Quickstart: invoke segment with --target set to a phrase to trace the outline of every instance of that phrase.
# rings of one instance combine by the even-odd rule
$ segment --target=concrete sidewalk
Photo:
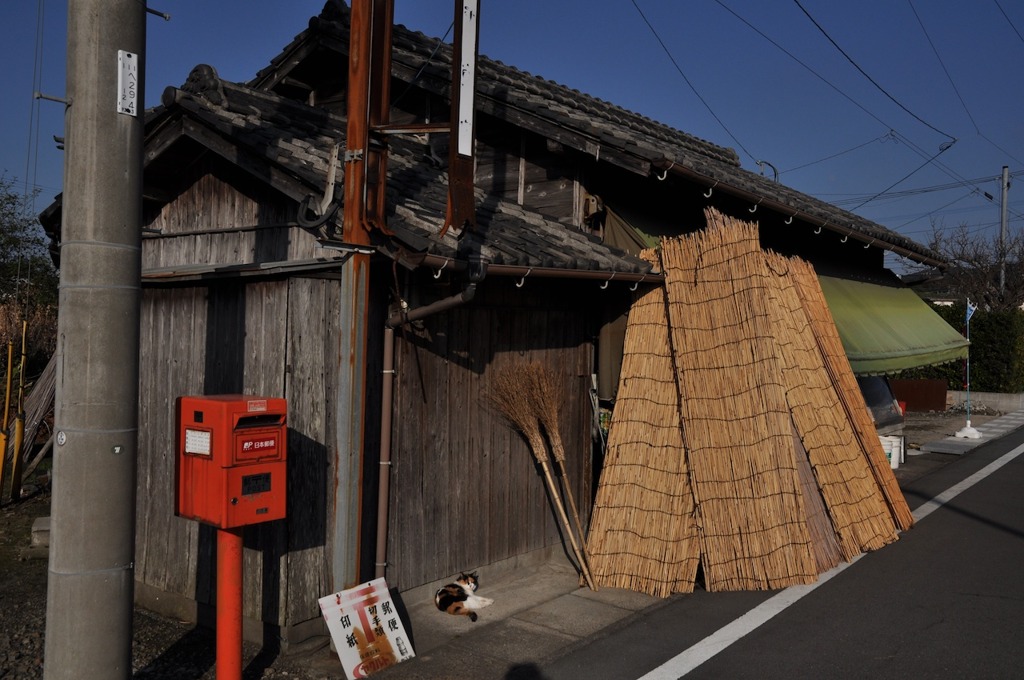
[[[373,675],[384,680],[403,679],[448,679],[499,680],[515,678],[539,680],[541,664],[562,656],[571,648],[616,625],[624,625],[642,612],[667,601],[626,590],[605,588],[595,592],[580,586],[576,570],[562,557],[540,565],[506,572],[489,582],[486,569],[481,569],[479,594],[494,599],[494,604],[479,611],[479,620],[474,623],[468,617],[447,615],[438,611],[433,602],[436,585],[432,584],[404,592],[400,596],[407,613],[407,623],[417,657]],[[336,656],[324,650],[311,661],[311,667],[324,673],[324,678],[345,678]]]
[[[998,439],[1012,431],[1024,426],[1024,411],[1018,411],[1006,414],[975,427],[981,437],[977,439],[970,439],[952,436],[926,443],[921,446],[920,451],[926,453],[938,453],[956,455],[962,455],[987,442]],[[966,416],[964,423],[966,426]]]
[[[440,679],[507,680],[516,679],[543,680],[542,666],[608,630],[629,625],[669,601],[619,589],[604,589],[594,592],[580,585],[578,576],[563,554],[559,554],[544,564],[507,571],[489,580],[486,568],[480,571],[481,584],[479,594],[495,599],[494,605],[481,610],[476,624],[463,616],[450,616],[436,611],[432,595],[442,583],[430,584],[401,594],[416,658],[373,675],[384,680]],[[895,472],[901,486],[955,460],[949,453],[958,456],[1024,425],[1024,410],[992,419],[977,428],[983,435],[981,439],[970,440],[939,436],[907,454],[906,461]],[[337,657],[324,649],[310,662],[313,669],[323,673],[323,678],[345,678]]]

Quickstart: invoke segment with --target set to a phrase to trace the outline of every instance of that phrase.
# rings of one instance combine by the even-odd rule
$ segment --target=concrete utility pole
[[[1005,269],[1006,251],[1008,224],[1008,203],[1009,173],[1008,166],[1003,166],[1001,178],[1001,201],[1000,256],[1000,265],[999,288],[1001,297],[1005,291]]]
[[[134,576],[134,546],[137,437],[140,266],[145,28],[146,4],[137,0],[68,0],[66,145],[61,240],[54,462],[44,675],[47,680],[130,678]]]

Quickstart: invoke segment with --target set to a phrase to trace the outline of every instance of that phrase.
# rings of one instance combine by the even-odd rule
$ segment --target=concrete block
[[[31,547],[49,547],[50,539],[50,516],[36,518],[33,523],[31,530]]]

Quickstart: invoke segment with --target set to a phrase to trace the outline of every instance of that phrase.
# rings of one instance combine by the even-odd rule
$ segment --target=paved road
[[[1024,429],[987,445],[908,486],[904,492],[920,521],[896,543],[831,572],[816,586],[769,593],[703,593],[671,599],[636,623],[594,641],[540,670],[546,680],[659,679],[679,678],[873,678],[1024,678]]]

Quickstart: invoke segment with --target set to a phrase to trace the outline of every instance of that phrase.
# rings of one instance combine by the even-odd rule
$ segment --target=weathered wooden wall
[[[526,207],[568,223],[578,225],[581,220],[579,213],[580,169],[579,160],[556,144],[549,144],[538,136],[496,124],[484,118],[485,129],[481,132],[476,148],[475,184],[486,193]]]
[[[245,616],[288,626],[319,617],[316,598],[331,590],[330,572],[325,555],[328,487],[335,426],[338,325],[337,315],[338,283],[334,280],[293,278],[285,280],[144,291],[142,321],[139,483],[136,578],[148,585],[204,603],[213,603],[215,533],[207,527],[174,516],[175,472],[174,400],[178,395],[240,393],[285,397],[289,405],[287,520],[245,528]]]
[[[203,603],[214,602],[215,530],[174,516],[174,399],[183,394],[249,393],[285,397],[289,405],[288,519],[245,529],[245,616],[288,627],[319,619],[318,598],[331,591],[331,502],[338,419],[345,408],[336,395],[342,330],[338,316],[342,292],[337,278],[293,276],[255,279],[184,280],[145,288],[142,318],[139,487],[136,578],[150,589]],[[569,478],[585,522],[588,514],[592,479],[589,392],[599,286],[536,278],[520,289],[510,279],[486,279],[472,304],[431,318],[398,334],[388,584],[408,589],[466,568],[487,565],[560,543],[561,536],[543,480],[523,439],[489,408],[484,397],[496,368],[536,360],[552,368],[565,394],[560,426],[567,450]],[[172,201],[148,214],[147,227],[158,232],[143,241],[144,273],[247,263],[293,261],[325,256],[310,234],[289,224],[288,202],[235,171],[200,162]],[[381,334],[385,309],[382,298],[371,300],[371,332],[368,341],[367,462],[364,467],[361,574],[372,576]],[[524,162],[525,175],[560,189],[533,195],[572,211],[573,183]],[[451,290],[427,290],[424,301],[449,294]],[[384,292],[393,275],[389,275],[371,288]],[[429,274],[415,286],[438,285]]]
[[[288,401],[288,519],[245,528],[244,616],[285,627],[321,617],[316,599],[332,588],[327,552],[328,491],[336,432],[340,284],[335,278],[291,278],[193,282],[167,288],[147,287],[143,294],[140,358],[140,437],[138,471],[136,580],[159,591],[204,603],[214,602],[215,530],[175,516],[175,398],[179,395],[241,393],[285,397]],[[284,226],[285,211],[271,192],[237,191],[214,174],[201,174],[175,200],[150,217],[149,227],[161,230],[162,236],[143,241],[144,274],[154,268],[238,264],[314,257],[313,237],[299,228]],[[268,220],[279,227],[257,229]],[[244,189],[248,182],[235,178]]]
[[[327,251],[317,248],[315,236],[293,225],[295,206],[285,207],[286,201],[265,188],[260,189],[253,178],[242,171],[225,168],[208,160],[197,164],[190,176],[191,182],[169,203],[148,211],[142,261],[143,270],[203,264],[238,264],[306,259],[329,256]]]
[[[585,523],[591,499],[591,418],[589,402],[593,328],[588,305],[564,283],[538,279],[517,290],[510,279],[486,280],[473,304],[425,319],[420,328],[403,328],[396,344],[396,382],[388,584],[405,590],[464,570],[486,565],[559,543],[560,534],[542,477],[523,438],[489,407],[486,397],[497,368],[533,361],[541,362],[554,372],[564,393],[560,424],[567,451],[569,477]]]

